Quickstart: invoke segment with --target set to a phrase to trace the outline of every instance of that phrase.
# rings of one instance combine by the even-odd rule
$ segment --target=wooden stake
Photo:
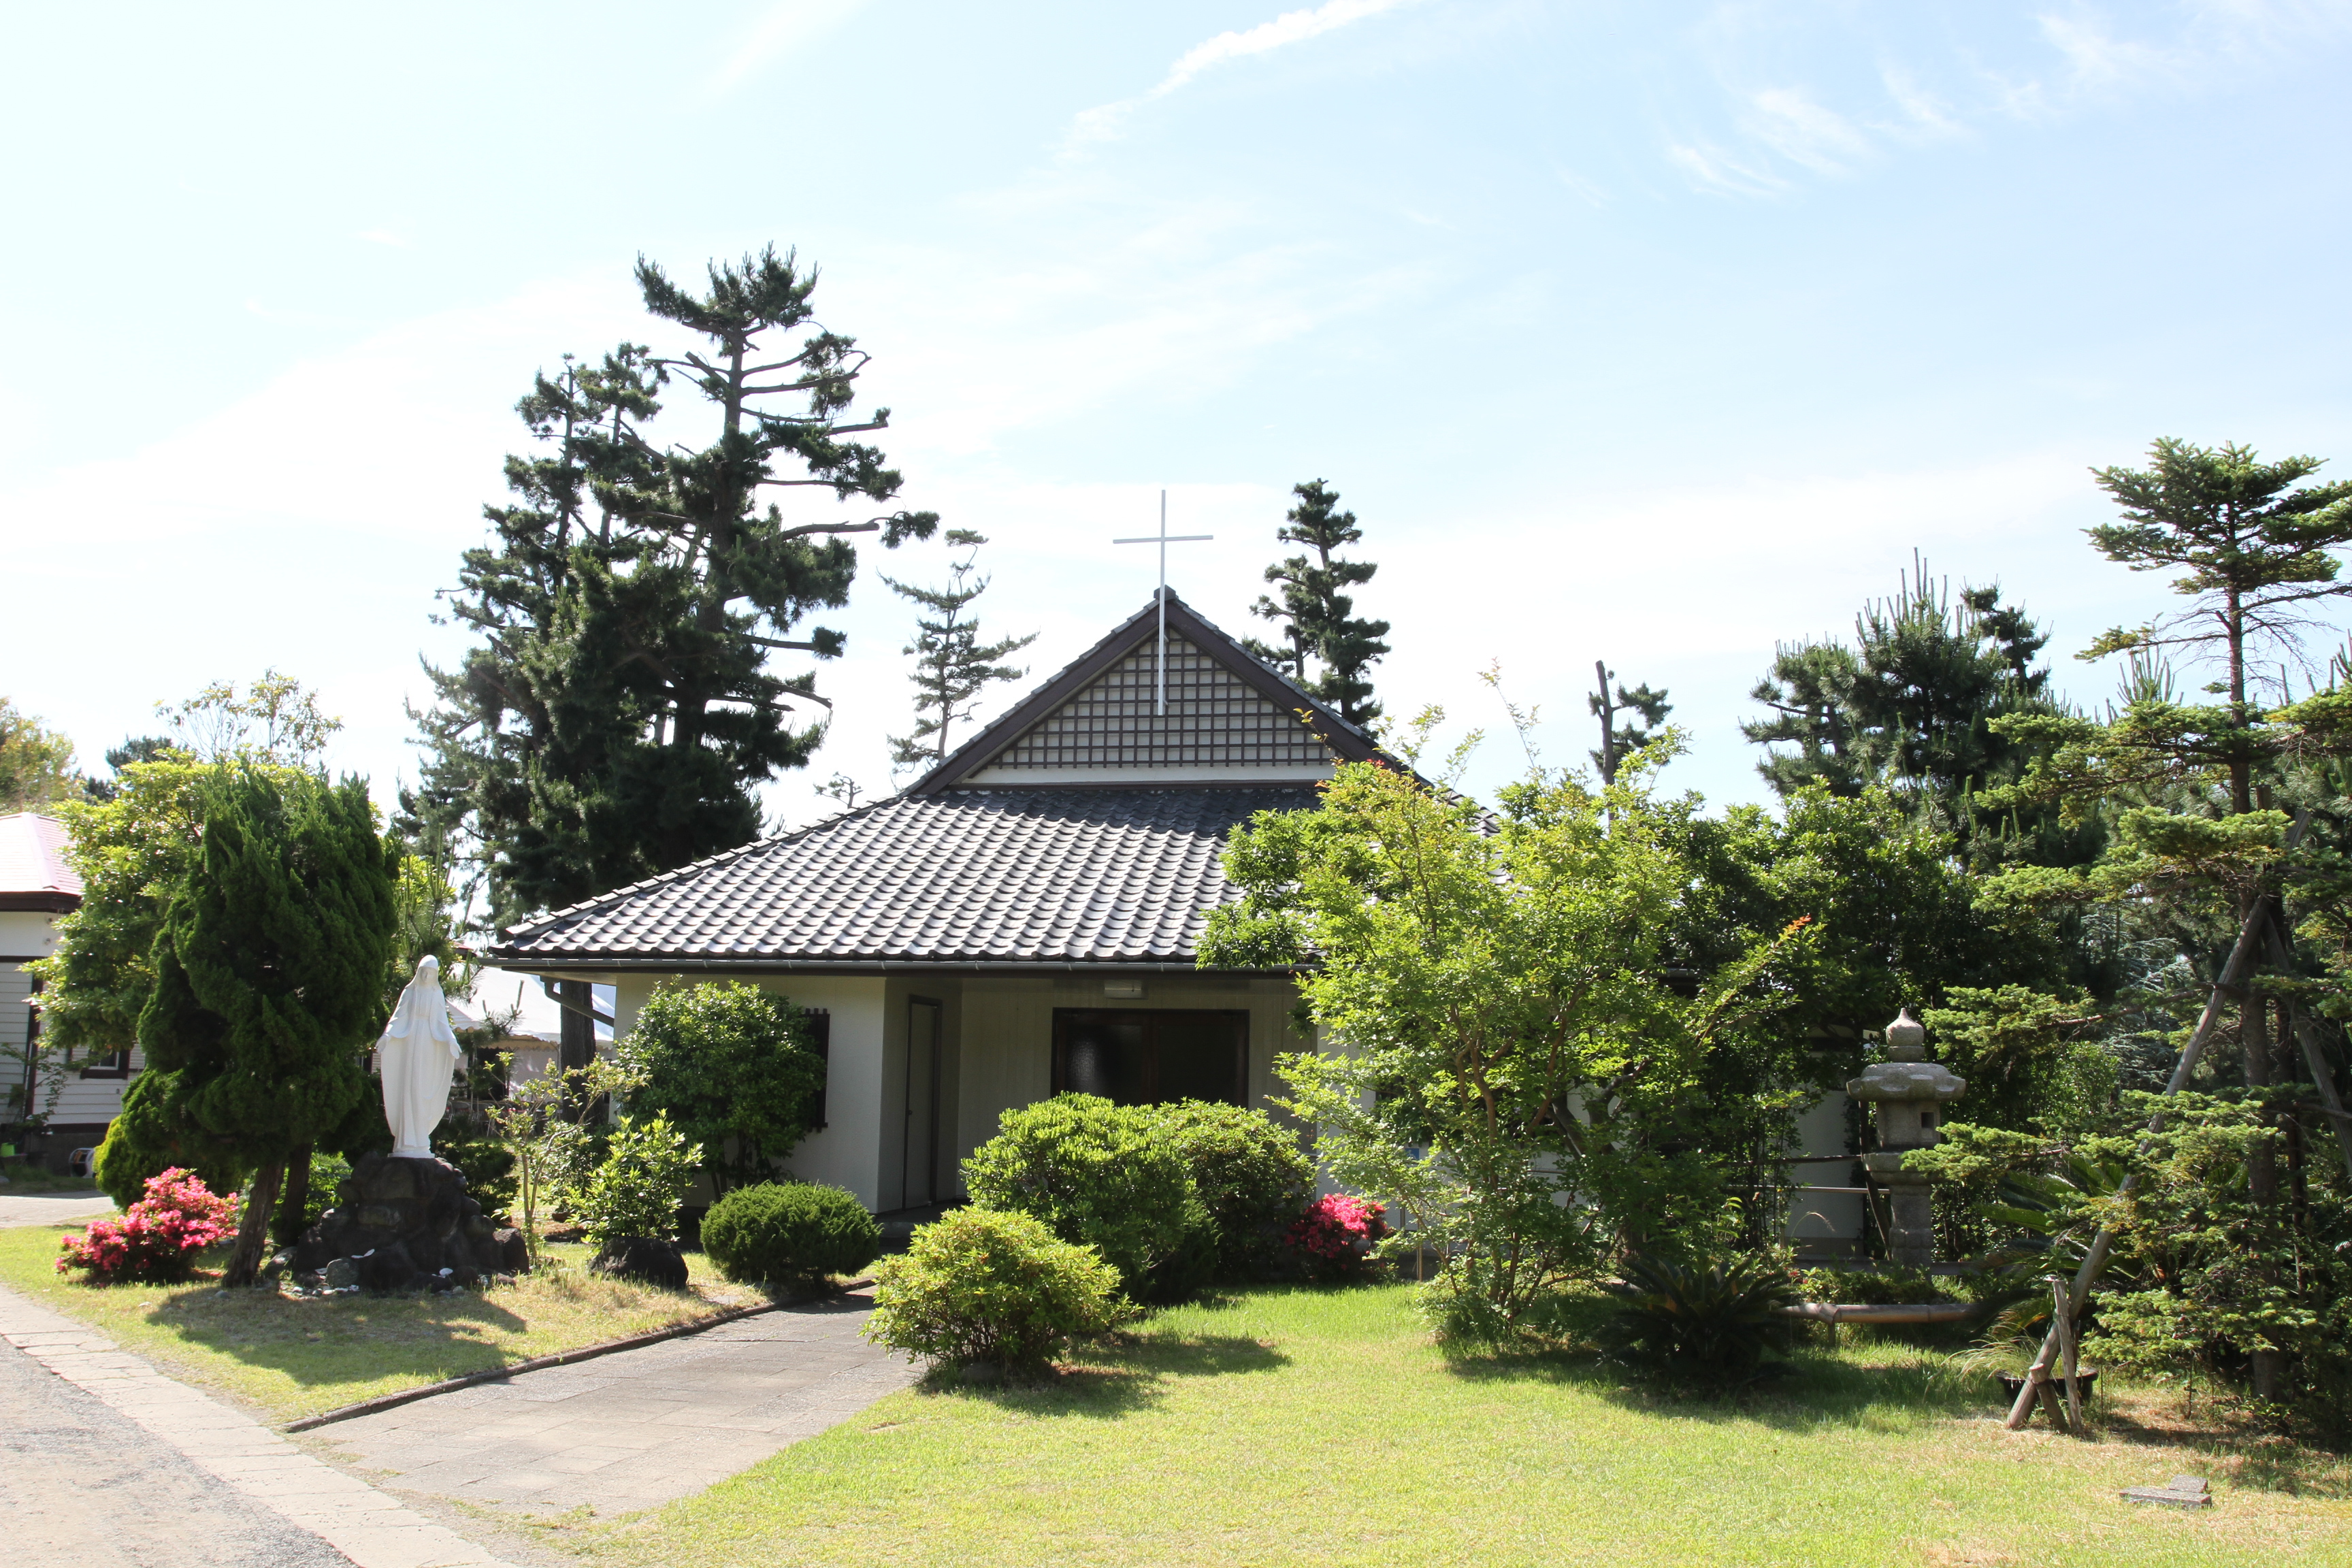
[[[2056,1275],[2050,1278],[2053,1292],[2053,1307],[2061,1333],[2062,1357],[2061,1364],[2066,1394],[2066,1406],[2072,1428],[2078,1436],[2085,1432],[2081,1405],[2076,1339],[2065,1282]]]

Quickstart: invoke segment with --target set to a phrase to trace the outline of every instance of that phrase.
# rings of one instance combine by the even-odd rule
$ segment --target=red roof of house
[[[0,816],[0,910],[64,911],[79,907],[83,892],[83,882],[64,858],[69,836],[63,822],[30,812]]]

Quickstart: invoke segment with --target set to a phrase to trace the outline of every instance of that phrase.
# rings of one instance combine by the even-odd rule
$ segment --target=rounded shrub
[[[1187,1100],[1151,1108],[1188,1171],[1212,1226],[1216,1278],[1236,1281],[1265,1278],[1276,1272],[1284,1258],[1286,1232],[1307,1204],[1313,1184],[1313,1168],[1294,1134],[1281,1128],[1264,1110],[1250,1110],[1221,1102]]]
[[[1044,1367],[1067,1342],[1108,1332],[1128,1311],[1119,1298],[1120,1276],[1093,1248],[1066,1244],[1029,1214],[964,1207],[915,1231],[907,1254],[887,1260],[877,1271],[876,1305],[864,1331],[871,1342],[945,1364],[991,1363],[1013,1372]]]
[[[1124,1108],[1099,1097],[1067,1094],[1002,1113],[999,1134],[972,1152],[962,1167],[972,1203],[981,1208],[1032,1215],[1066,1243],[1094,1247],[1132,1294],[1150,1294],[1149,1278],[1162,1263],[1176,1257],[1208,1222],[1175,1141],[1164,1131],[1157,1108]]]
[[[873,1215],[847,1190],[823,1184],[769,1183],[737,1189],[719,1199],[701,1220],[703,1251],[730,1280],[808,1287],[830,1276],[856,1274],[880,1255],[880,1229]]]

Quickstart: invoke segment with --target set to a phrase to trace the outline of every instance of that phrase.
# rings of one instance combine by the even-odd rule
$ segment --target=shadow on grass
[[[1124,1336],[1083,1349],[1048,1377],[965,1383],[954,1369],[940,1369],[917,1385],[919,1391],[934,1394],[963,1394],[985,1399],[1007,1410],[1035,1417],[1117,1418],[1164,1401],[1176,1379],[1274,1371],[1289,1363],[1289,1356],[1259,1340],[1235,1335],[1164,1335]]]
[[[1811,1430],[1828,1425],[1896,1424],[1920,1418],[1951,1419],[1990,1415],[2002,1405],[1998,1385],[1990,1373],[1959,1370],[1933,1360],[1873,1366],[1802,1350],[1748,1384],[1732,1388],[1691,1384],[1643,1373],[1590,1352],[1557,1350],[1456,1356],[1445,1363],[1451,1375],[1469,1383],[1539,1382],[1571,1387],[1624,1408],[1673,1419],[1753,1423],[1785,1431]]]
[[[278,1373],[301,1386],[397,1379],[404,1384],[428,1383],[523,1359],[496,1344],[492,1336],[522,1332],[528,1321],[490,1297],[466,1292],[420,1298],[364,1296],[299,1300],[268,1291],[183,1290],[161,1303],[147,1321],[191,1346]]]

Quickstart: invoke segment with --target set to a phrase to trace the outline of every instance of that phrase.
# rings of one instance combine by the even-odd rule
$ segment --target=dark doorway
[[[904,1143],[902,1152],[902,1207],[926,1206],[938,1201],[938,1165],[943,1007],[937,999],[910,998]]]
[[[1248,1013],[1234,1010],[1055,1009],[1053,1091],[1095,1094],[1129,1106],[1194,1099],[1244,1105],[1246,1098]]]

